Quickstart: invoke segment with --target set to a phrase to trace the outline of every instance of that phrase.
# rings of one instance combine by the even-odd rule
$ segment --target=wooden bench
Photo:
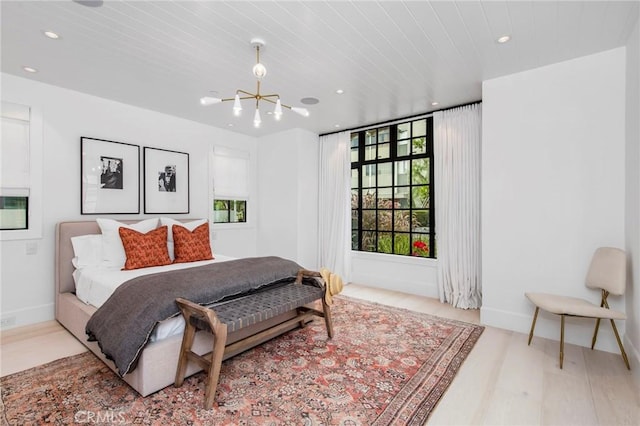
[[[298,275],[298,279],[294,282],[255,293],[217,305],[211,308],[199,305],[182,298],[175,299],[185,320],[185,328],[176,373],[175,386],[180,387],[184,380],[188,362],[193,361],[199,364],[207,373],[204,407],[208,410],[212,407],[223,359],[243,351],[254,346],[258,343],[274,337],[296,325],[303,327],[314,316],[324,317],[329,338],[333,338],[333,330],[330,309],[324,298],[326,289],[302,283],[302,275],[309,277],[319,277],[318,273],[302,271]],[[267,320],[295,308],[297,316],[258,333],[228,345],[226,344],[227,334],[259,322]],[[192,351],[195,334],[200,330],[213,334],[213,349],[202,356]],[[323,311],[304,306],[321,299]]]

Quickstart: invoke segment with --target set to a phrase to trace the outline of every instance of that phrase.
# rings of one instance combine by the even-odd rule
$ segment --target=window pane
[[[377,158],[380,159],[385,159],[390,157],[390,144],[388,143],[384,143],[386,144],[382,144],[378,145],[378,154]]]
[[[412,140],[412,153],[415,154],[422,154],[426,153],[426,139],[423,137],[419,138],[417,138]]]
[[[351,192],[351,208],[356,209],[359,207],[359,190],[357,189],[353,189]]]
[[[429,158],[424,158],[422,159],[418,159],[412,160],[412,184],[429,184]]]
[[[429,210],[413,210],[413,215],[412,232],[429,232]]]
[[[385,231],[391,231],[392,229],[392,212],[389,210],[379,210],[378,213],[378,230]]]
[[[387,186],[392,186],[392,162],[386,163],[378,163],[378,187]]]
[[[430,195],[429,192],[429,186],[416,186],[412,187],[412,207],[417,208],[429,208]]]
[[[376,159],[376,150],[377,146],[375,145],[365,146],[365,161],[373,160]]]
[[[412,133],[412,137],[415,137],[422,136],[426,135],[426,128],[427,124],[426,119],[422,119],[422,120],[415,121],[413,122]]]
[[[397,138],[398,140],[410,138],[411,137],[411,133],[410,128],[411,123],[402,123],[397,126]]]
[[[214,223],[230,223],[230,206],[231,200],[214,200]]]
[[[385,209],[392,209],[393,207],[392,192],[392,188],[378,188],[378,200],[377,204],[378,208]]]
[[[394,184],[395,186],[408,185],[409,183],[409,174],[410,160],[403,160],[401,161],[395,161],[395,175]]]
[[[365,209],[374,209],[376,206],[376,190],[374,189],[368,189],[370,190],[363,191],[362,197],[362,208]]]
[[[358,188],[358,182],[359,170],[357,169],[351,169],[351,188]]]
[[[377,131],[374,129],[375,130],[370,130],[366,131],[365,136],[365,145],[373,145],[377,143],[377,139],[376,135]]]
[[[377,168],[375,164],[367,165],[363,166],[364,173],[362,179],[362,187],[367,188],[376,187],[376,172]]]
[[[11,230],[28,229],[28,197],[24,196],[0,196],[0,229],[5,230]]]
[[[384,127],[386,128],[382,128],[378,129],[378,144],[388,142],[390,141],[390,131],[389,127]]]
[[[378,252],[383,253],[391,253],[393,252],[392,247],[392,234],[388,232],[380,232],[378,235]]]
[[[429,238],[428,234],[412,234],[413,242],[411,248],[411,255],[421,257],[428,257],[430,249],[429,248]]]
[[[410,221],[411,215],[409,210],[396,210],[395,212],[394,229],[397,231],[404,231],[408,232],[410,229],[411,219]]]
[[[357,133],[352,133],[351,136],[351,146],[352,148],[360,146],[359,145],[359,134]]]
[[[409,187],[396,187],[395,190],[395,195],[394,200],[396,208],[409,208]]]
[[[239,223],[246,222],[246,201],[242,200],[234,200],[232,202],[230,214],[230,222],[234,222]]]
[[[352,231],[352,250],[359,250],[360,248],[358,242],[358,234],[357,230],[353,230],[355,231]]]
[[[352,225],[352,229],[357,230],[358,228],[359,215],[358,210],[352,210],[351,215]]]
[[[409,255],[410,253],[409,234],[403,233],[394,233],[394,253],[402,255]]]
[[[406,156],[410,154],[410,143],[407,139],[403,141],[398,141],[397,144],[397,157]]]
[[[358,162],[359,158],[359,149],[357,148],[351,148],[351,162]]]
[[[362,229],[367,230],[375,230],[377,225],[376,220],[376,211],[374,210],[363,210],[362,213]]]
[[[362,232],[362,248],[360,248],[364,251],[368,251],[375,252],[376,250],[376,240],[375,236],[376,233],[372,231],[366,231]]]

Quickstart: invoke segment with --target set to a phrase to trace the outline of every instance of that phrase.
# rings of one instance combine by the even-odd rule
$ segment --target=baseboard
[[[522,333],[529,334],[533,316],[533,308],[530,314],[500,310],[487,307],[481,307],[481,324]],[[565,321],[565,343],[568,343],[590,348],[595,324],[595,320],[582,318],[575,318],[567,317]],[[545,338],[556,341],[560,341],[560,316],[541,311],[538,316],[534,333],[534,338]],[[613,353],[620,353],[619,348],[609,321],[602,321],[599,331],[595,349]],[[615,321],[619,332],[624,334],[625,326],[624,321]],[[625,343],[625,352],[627,348],[629,346]],[[623,336],[624,342],[629,341]]]
[[[4,311],[0,319],[0,329],[5,330],[17,327],[53,320],[55,317],[55,304],[51,303],[27,308],[8,311]]]
[[[629,338],[625,335],[623,340],[625,351],[627,354],[631,368],[632,373],[634,377],[636,383],[640,383],[640,351],[634,346]]]

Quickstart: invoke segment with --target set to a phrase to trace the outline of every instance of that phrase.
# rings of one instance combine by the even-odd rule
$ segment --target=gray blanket
[[[180,314],[174,299],[181,297],[202,305],[209,305],[235,295],[243,294],[273,284],[295,280],[296,275],[300,268],[295,262],[277,257],[256,257],[211,264],[197,267],[154,274],[134,278],[119,286],[111,296],[92,316],[86,326],[86,331],[89,341],[96,341],[107,358],[113,360],[118,370],[119,374],[123,376],[134,369],[142,350],[157,323]]]

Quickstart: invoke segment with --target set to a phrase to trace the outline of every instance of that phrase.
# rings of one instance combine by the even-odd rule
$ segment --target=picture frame
[[[80,139],[81,185],[80,191],[81,215],[100,214],[140,214],[140,146],[127,143],[87,137],[82,136]]]
[[[186,214],[190,212],[189,183],[189,154],[181,152],[149,147],[144,147],[144,214]]]

